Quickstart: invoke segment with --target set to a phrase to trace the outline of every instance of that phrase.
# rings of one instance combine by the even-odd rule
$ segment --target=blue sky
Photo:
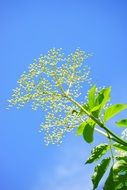
[[[5,108],[7,104],[6,100],[10,98],[12,89],[16,87],[16,82],[23,71],[27,69],[28,65],[33,62],[33,58],[38,58],[41,53],[45,54],[50,48],[54,47],[58,48],[62,47],[67,54],[73,51],[78,47],[90,53],[94,53],[94,56],[90,58],[89,62],[91,67],[93,80],[100,86],[112,86],[112,103],[122,102],[123,103],[127,102],[127,56],[126,52],[127,48],[127,2],[124,0],[98,0],[94,1],[90,0],[48,0],[26,1],[28,0],[16,1],[0,1],[0,54],[1,64],[0,87],[1,85],[0,98],[1,125],[0,134],[0,190],[79,190],[92,190],[90,176],[92,172],[92,166],[84,166],[85,161],[90,152],[91,146],[85,143],[82,138],[76,138],[73,133],[66,136],[61,146],[50,145],[49,148],[45,146],[43,140],[43,134],[38,132],[40,123],[44,120],[43,113],[39,110],[34,112],[27,106],[21,110],[12,109],[8,111]],[[95,135],[96,144],[103,140],[99,135]]]

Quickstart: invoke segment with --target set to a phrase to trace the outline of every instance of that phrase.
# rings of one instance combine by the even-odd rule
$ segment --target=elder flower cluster
[[[27,103],[31,103],[32,109],[35,110],[41,108],[45,113],[45,122],[41,123],[41,128],[45,133],[45,140],[46,144],[53,143],[61,143],[62,138],[65,134],[78,126],[85,118],[87,117],[83,115],[79,117],[75,112],[80,109],[70,101],[67,97],[70,97],[74,99],[78,98],[80,95],[80,88],[82,87],[81,83],[86,82],[89,86],[91,82],[90,71],[89,67],[85,63],[86,59],[91,55],[79,49],[76,49],[75,52],[67,56],[64,55],[61,48],[57,49],[54,48],[48,51],[47,55],[41,55],[38,60],[34,60],[34,63],[29,65],[28,71],[23,73],[20,77],[18,81],[18,87],[13,90],[12,99],[8,100],[9,104],[9,107],[14,106],[18,108],[22,107]]]

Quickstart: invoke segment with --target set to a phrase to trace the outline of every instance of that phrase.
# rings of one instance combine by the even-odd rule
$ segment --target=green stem
[[[95,132],[96,131],[102,135],[108,138],[107,132],[106,134],[104,131],[103,131],[95,127],[94,130],[95,128]]]
[[[110,139],[108,135],[106,135],[108,134],[103,131],[95,127],[95,131],[96,131],[110,140],[114,141],[121,144],[121,142],[114,138],[110,136]]]
[[[80,108],[81,109],[82,109],[87,116],[88,116],[97,124],[103,129],[108,133],[106,134],[110,134],[111,136],[110,138],[114,141],[121,144],[125,146],[127,146],[127,142],[125,141],[115,134],[102,123],[99,119],[95,117],[88,111],[79,103],[68,95],[64,90],[62,86],[59,82],[58,78],[57,77],[55,73],[54,77],[58,86],[62,93],[64,97],[65,97]]]
[[[109,141],[109,144],[111,155],[113,165],[114,167],[115,159],[114,161],[114,156],[112,146],[112,140],[109,133],[107,133]]]
[[[81,109],[87,114],[85,115],[87,115],[97,124],[109,134],[112,136],[110,137],[114,137],[111,139],[118,143],[123,144],[121,145],[127,146],[127,142],[125,141],[115,134],[109,129],[97,118],[96,118],[88,111],[79,103],[77,101],[70,97],[65,93],[64,92],[64,96],[67,98]]]

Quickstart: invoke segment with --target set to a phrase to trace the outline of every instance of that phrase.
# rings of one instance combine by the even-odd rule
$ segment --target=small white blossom
[[[17,108],[21,108],[27,103],[31,102],[33,111],[39,108],[45,111],[45,122],[41,124],[41,128],[45,133],[45,140],[46,144],[53,143],[60,143],[63,136],[66,133],[77,127],[82,121],[82,120],[86,119],[86,116],[78,116],[78,114],[73,113],[73,110],[79,111],[78,107],[74,105],[67,99],[65,95],[74,98],[78,98],[80,95],[81,83],[85,82],[89,85],[91,85],[90,70],[88,66],[84,62],[90,55],[78,49],[73,53],[67,56],[63,54],[61,49],[56,49],[54,48],[48,51],[47,55],[41,55],[37,60],[35,59],[33,64],[29,64],[28,71],[22,74],[18,81],[18,87],[13,90],[12,98],[9,100],[9,106],[17,106]]]

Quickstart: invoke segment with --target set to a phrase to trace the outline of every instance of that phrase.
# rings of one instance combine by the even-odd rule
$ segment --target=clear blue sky
[[[39,134],[39,126],[43,119],[43,113],[39,111],[35,112],[31,110],[28,106],[21,110],[17,110],[14,108],[9,111],[5,109],[6,105],[6,100],[10,98],[12,88],[16,87],[16,82],[22,72],[27,69],[29,64],[42,53],[44,54],[52,47],[60,48],[61,47],[68,53],[78,47],[90,53],[95,53],[89,62],[91,66],[94,80],[99,86],[104,86],[112,85],[112,103],[127,102],[127,0],[77,0],[42,0],[30,1],[26,0],[18,1],[0,1],[0,62],[1,66],[0,83],[1,88],[0,93],[0,112],[1,117],[0,134],[0,190],[87,190],[91,190],[90,176],[92,172],[92,167],[84,165],[85,160],[89,154],[91,146],[85,143],[82,138],[77,138],[72,134],[67,135],[61,146],[53,146],[45,147],[43,140],[43,134]],[[97,143],[101,140],[100,136],[96,134]]]

